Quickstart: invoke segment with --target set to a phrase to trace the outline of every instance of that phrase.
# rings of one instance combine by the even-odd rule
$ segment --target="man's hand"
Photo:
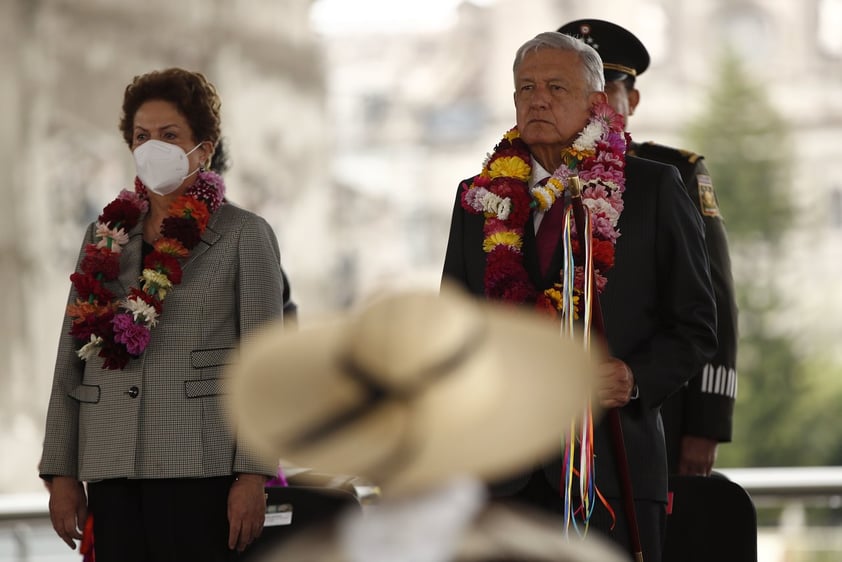
[[[710,476],[717,456],[717,441],[712,439],[689,435],[683,435],[681,439],[681,450],[678,469],[680,475],[691,475]]]
[[[54,529],[59,536],[70,548],[75,550],[76,546],[74,540],[82,540],[82,533],[87,515],[87,501],[83,484],[72,477],[62,476],[54,476],[48,488],[50,492],[49,508],[51,521]]]
[[[229,538],[228,543],[229,548],[241,552],[261,534],[264,525],[266,504],[264,484],[267,480],[266,476],[253,474],[240,474],[238,478],[233,482],[229,492],[228,501]]]
[[[634,378],[631,370],[622,360],[611,358],[599,365],[598,371],[599,377],[597,393],[601,406],[606,409],[621,407],[629,402],[634,385]]]

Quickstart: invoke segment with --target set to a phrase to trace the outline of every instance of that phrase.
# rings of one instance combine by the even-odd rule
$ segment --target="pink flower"
[[[204,171],[199,173],[198,177],[204,181],[197,181],[189,188],[186,194],[197,198],[206,202],[211,213],[215,211],[221,204],[224,200],[225,192],[225,185],[221,176],[211,171]]]
[[[624,168],[624,162],[619,154],[621,153],[624,147],[619,150],[621,151],[604,152],[600,152],[596,160],[608,166],[621,169]]]
[[[616,132],[612,132],[607,136],[606,143],[610,146],[609,150],[615,153],[624,153],[627,143],[625,135]]]
[[[584,269],[580,266],[576,266],[574,270],[574,283],[577,288],[584,286]],[[607,284],[607,278],[596,271],[594,277],[594,284],[598,292],[602,292]]]
[[[142,325],[136,324],[131,314],[118,314],[113,317],[112,323],[114,327],[114,342],[125,344],[128,353],[134,356],[138,356],[144,351],[148,344],[151,336],[149,329]]]
[[[148,200],[137,193],[124,189],[123,188],[117,198],[118,199],[127,201],[138,207],[142,213],[148,212]]]
[[[611,222],[607,217],[596,215],[592,215],[592,227],[597,236],[607,240],[614,241],[619,237],[619,234],[613,226]]]
[[[618,113],[608,104],[604,102],[601,102],[592,107],[593,116],[607,124],[612,131],[624,131],[624,117]]]

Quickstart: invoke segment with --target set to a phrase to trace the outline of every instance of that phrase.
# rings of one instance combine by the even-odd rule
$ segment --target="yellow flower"
[[[550,300],[553,304],[557,310],[561,310],[563,305],[563,299],[561,291],[553,287],[545,290],[544,293]]]
[[[522,159],[518,157],[501,157],[493,161],[489,167],[489,173],[492,178],[501,177],[511,177],[521,181],[525,181],[530,177],[531,169],[530,165]]]
[[[554,286],[544,290],[544,293],[558,311],[563,311],[564,303],[563,295],[559,288],[564,287],[560,284],[555,284]],[[574,320],[578,320],[580,316],[578,312],[580,297],[578,294],[574,294],[573,299],[573,308]]]
[[[169,290],[173,289],[173,284],[166,275],[151,269],[147,268],[143,270],[141,279],[144,281],[144,290],[152,294],[156,294],[159,299],[163,300]],[[151,291],[146,289],[151,287]]]
[[[561,193],[565,190],[563,183],[557,178],[553,176],[548,180],[547,185],[555,189],[557,193]]]
[[[544,211],[548,210],[553,203],[553,198],[550,192],[543,190],[536,190],[532,192],[532,197],[536,200],[538,207],[539,211]]]
[[[517,250],[520,250],[522,244],[522,240],[520,236],[514,232],[510,231],[501,231],[492,234],[485,238],[483,242],[483,250],[488,253],[492,251],[497,245],[505,245]]]
[[[568,148],[568,154],[580,162],[586,158],[595,156],[595,150],[591,149],[578,150],[572,146]]]
[[[511,129],[505,133],[503,138],[511,142],[512,141],[518,138],[519,138],[519,132],[516,127]]]

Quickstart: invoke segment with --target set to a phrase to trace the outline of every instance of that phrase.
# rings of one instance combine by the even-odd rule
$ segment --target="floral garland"
[[[224,200],[225,186],[221,177],[213,172],[202,171],[184,194],[173,201],[161,226],[161,237],[153,245],[153,250],[145,257],[139,287],[132,287],[128,296],[120,301],[103,283],[119,278],[121,248],[129,242],[129,233],[148,210],[148,192],[139,179],[135,179],[135,191],[122,190],[116,199],[105,207],[96,224],[97,242],[86,245],[79,271],[70,276],[77,293],[77,301],[67,306],[67,314],[72,320],[70,335],[85,343],[76,354],[86,362],[96,355],[104,359],[103,368],[116,370],[125,368],[130,358],[137,358],[145,351],[151,336],[151,328],[155,327],[163,311],[163,299],[182,279],[181,259],[185,258],[201,239],[211,214],[217,210]]]
[[[483,249],[488,254],[484,281],[486,297],[519,303],[533,302],[538,310],[554,315],[563,309],[562,286],[559,282],[539,294],[524,266],[522,250],[524,229],[533,208],[546,211],[562,197],[571,176],[578,174],[582,185],[582,200],[589,210],[592,223],[592,240],[595,284],[599,294],[605,288],[607,271],[613,267],[616,240],[620,235],[617,226],[623,207],[622,195],[625,188],[625,150],[630,139],[624,131],[623,120],[606,102],[593,106],[590,120],[571,146],[562,151],[563,164],[555,170],[545,186],[527,187],[531,173],[531,154],[516,127],[509,130],[486,159],[482,171],[462,192],[462,205],[468,212],[485,215]],[[574,274],[574,317],[580,317],[584,274],[579,247],[574,236],[573,251],[577,259]]]

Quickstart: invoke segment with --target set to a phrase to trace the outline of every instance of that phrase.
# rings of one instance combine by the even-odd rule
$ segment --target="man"
[[[600,167],[577,171],[584,180],[587,170],[594,215],[596,282],[604,318],[606,344],[614,359],[604,364],[598,396],[601,407],[619,408],[642,550],[648,562],[659,561],[665,525],[667,492],[667,466],[659,408],[664,399],[681,387],[715,350],[716,313],[705,251],[701,221],[682,188],[674,167],[634,157],[625,158],[621,123],[620,134],[597,146],[593,140],[582,143],[599,153]],[[542,33],[523,45],[516,54],[514,68],[517,127],[507,134],[487,161],[482,174],[461,183],[455,203],[442,277],[455,280],[477,295],[529,305],[535,303],[549,311],[563,265],[562,229],[540,230],[565,204],[564,193],[549,207],[542,180],[551,174],[565,179],[574,151],[598,117],[608,111],[600,55],[582,42],[559,32]],[[588,524],[632,551],[627,517],[623,507],[620,474],[607,423],[596,422],[593,441],[597,489],[608,506],[598,501]],[[564,512],[560,489],[561,449],[557,458],[545,461],[544,466],[494,488],[495,495],[507,495],[554,512]],[[583,301],[579,293],[576,307],[581,315]],[[542,251],[549,235],[549,256]],[[620,206],[615,195],[623,195]]]
[[[715,461],[718,443],[731,441],[736,390],[737,313],[726,233],[710,177],[702,156],[686,151],[648,142],[631,144],[628,154],[673,165],[679,170],[688,194],[695,204],[703,220],[712,281],[717,305],[717,352],[681,390],[666,400],[661,409],[666,439],[670,474],[710,476]],[[610,22],[594,19],[580,19],[564,25],[557,31],[580,38],[599,52],[603,62],[609,104],[628,121],[640,101],[640,92],[635,86],[636,78],[648,68],[650,57],[642,42],[628,30]]]

